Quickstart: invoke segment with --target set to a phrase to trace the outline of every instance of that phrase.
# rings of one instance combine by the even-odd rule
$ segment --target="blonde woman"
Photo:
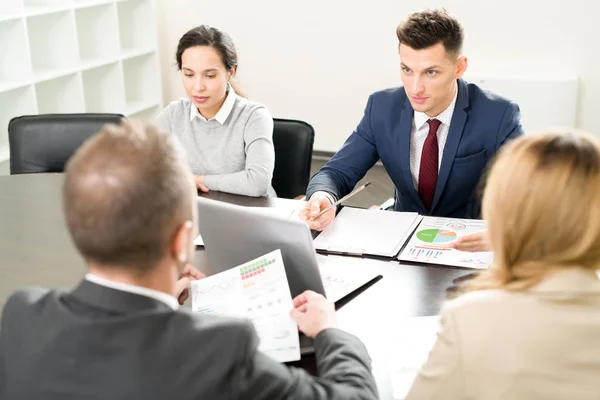
[[[483,215],[488,223],[487,237],[495,256],[494,265],[471,282],[467,293],[447,303],[441,314],[441,329],[436,343],[413,385],[407,399],[499,399],[522,400],[545,399],[600,399],[600,284],[596,272],[600,265],[600,141],[586,134],[553,134],[517,138],[504,148],[491,169],[483,200]]]

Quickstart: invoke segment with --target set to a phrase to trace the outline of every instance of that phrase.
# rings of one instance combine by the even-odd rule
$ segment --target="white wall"
[[[361,118],[368,95],[375,90],[400,84],[395,27],[409,13],[427,7],[443,6],[458,17],[466,30],[465,53],[469,58],[469,72],[473,74],[534,77],[578,76],[580,80],[577,125],[600,136],[600,75],[599,26],[595,21],[600,12],[600,2],[593,0],[524,0],[484,1],[448,0],[443,3],[420,0],[409,2],[394,0],[309,0],[297,1],[267,0],[237,0],[219,1],[191,0],[157,0],[157,16],[165,104],[184,95],[174,63],[174,54],[178,39],[189,28],[202,24],[211,24],[229,32],[236,44],[240,60],[238,78],[252,99],[268,106],[274,116],[306,120],[316,129],[315,150],[336,151]]]

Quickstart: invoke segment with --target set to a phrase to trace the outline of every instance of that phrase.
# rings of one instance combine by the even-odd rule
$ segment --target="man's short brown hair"
[[[396,33],[400,44],[404,44],[416,50],[421,50],[435,45],[441,42],[447,53],[455,57],[461,54],[464,37],[463,29],[458,20],[444,9],[429,9],[419,12],[413,13],[397,27]]]
[[[193,179],[182,151],[171,134],[159,132],[154,126],[135,121],[124,121],[120,126],[108,125],[81,146],[67,164],[63,192],[63,205],[68,227],[77,248],[85,259],[102,265],[127,267],[141,274],[150,269],[165,256],[176,231],[185,221],[192,220],[193,192]]]

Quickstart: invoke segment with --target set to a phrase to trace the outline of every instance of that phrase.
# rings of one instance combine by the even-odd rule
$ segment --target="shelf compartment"
[[[34,74],[39,78],[53,78],[64,74],[68,74],[77,69],[80,62],[77,45],[77,34],[73,16],[70,11],[65,11],[51,14],[32,17],[27,18],[27,27],[29,34],[32,66]]]
[[[23,84],[30,78],[32,71],[28,49],[27,30],[25,26],[24,20],[20,19],[5,21],[0,22],[0,53],[4,61],[0,63],[0,88],[9,88]]]
[[[23,14],[24,10],[24,6],[22,0],[4,0],[0,2],[0,20],[7,20],[11,19],[20,18]]]
[[[0,159],[7,159],[9,150],[8,143],[8,126],[9,122],[12,118],[24,115],[32,115],[37,114],[37,110],[35,102],[35,96],[33,86],[28,86],[0,93],[0,110],[3,110],[0,114]]]
[[[124,113],[126,109],[123,84],[123,77],[120,63],[116,62],[105,66],[88,70],[82,72],[85,104],[85,112],[91,112]]]
[[[157,62],[154,54],[149,54],[122,61],[125,86],[125,98],[128,109],[135,104],[147,104],[153,102],[156,104],[156,100],[158,96],[158,86],[160,83],[160,77],[157,66]]]
[[[112,59],[116,60],[120,55],[119,41],[116,14],[115,9],[113,4],[108,4],[74,10],[78,37],[79,53],[83,63],[91,63],[105,59]]]
[[[82,85],[80,76],[76,73],[63,77],[35,84],[38,109],[39,114],[66,113],[80,113],[85,111],[85,106]]]
[[[154,48],[156,42],[155,21],[156,17],[153,12],[150,0],[130,0],[126,1],[117,2],[117,6],[121,46],[121,50],[125,51],[134,50],[144,50]]]

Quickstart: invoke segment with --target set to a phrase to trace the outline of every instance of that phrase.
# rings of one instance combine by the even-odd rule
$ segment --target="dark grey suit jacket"
[[[315,347],[319,378],[312,377],[305,371],[280,364],[257,351],[258,339],[251,322],[196,314],[184,310],[174,311],[162,302],[143,296],[108,288],[84,280],[70,293],[41,289],[29,289],[17,292],[8,300],[3,313],[0,334],[0,399],[31,400],[109,399],[113,400],[192,399],[377,399],[376,386],[370,370],[370,359],[364,346],[356,337],[336,329],[328,329],[316,336]]]

